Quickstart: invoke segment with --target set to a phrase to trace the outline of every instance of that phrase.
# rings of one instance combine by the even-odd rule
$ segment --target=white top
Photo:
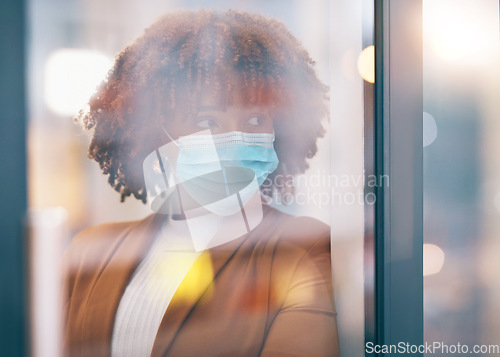
[[[150,356],[160,323],[174,294],[185,276],[201,253],[194,251],[193,245],[186,222],[182,220],[169,219],[159,232],[151,248],[144,259],[137,268],[120,301],[115,320],[112,339],[112,357],[135,357]]]

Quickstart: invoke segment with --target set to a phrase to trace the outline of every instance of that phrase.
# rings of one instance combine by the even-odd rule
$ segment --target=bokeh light
[[[436,139],[438,135],[437,125],[435,120],[433,116],[430,114],[424,111],[423,116],[423,145],[424,147],[428,146],[433,143]]]
[[[358,58],[358,71],[362,78],[366,81],[370,83],[375,83],[375,73],[374,46],[368,46],[362,51]]]
[[[489,3],[477,1],[450,0],[446,1],[425,2],[426,9],[424,15],[425,28],[427,32],[426,37],[429,39],[432,50],[438,57],[445,61],[478,64],[483,64],[493,59],[498,52],[498,30],[494,21],[485,21],[484,10],[489,7]]]
[[[440,272],[444,264],[445,255],[442,249],[438,246],[434,244],[423,244],[423,275],[426,276],[436,274]]]
[[[112,60],[100,52],[82,49],[59,49],[51,54],[46,62],[45,73],[45,98],[47,106],[54,112],[63,116],[75,116],[80,110],[84,108],[88,100],[113,64]]]

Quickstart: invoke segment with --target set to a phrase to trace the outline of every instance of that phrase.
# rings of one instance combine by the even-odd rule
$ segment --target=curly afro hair
[[[117,55],[114,66],[90,100],[88,111],[81,111],[77,118],[87,130],[94,130],[89,149],[89,158],[96,160],[113,188],[120,193],[122,201],[131,194],[146,203],[147,197],[142,170],[142,162],[148,154],[165,143],[165,135],[159,128],[167,122],[175,119],[174,112],[182,110],[187,118],[196,114],[201,95],[208,91],[214,100],[223,105],[231,104],[236,86],[241,90],[248,105],[267,105],[273,118],[275,134],[275,148],[281,164],[269,178],[273,190],[282,191],[273,179],[302,173],[308,168],[307,159],[313,157],[317,150],[316,140],[324,134],[322,120],[328,119],[328,88],[318,80],[313,68],[314,63],[300,43],[281,22],[258,15],[233,11],[219,12],[203,10],[166,14],[145,30],[143,35]]]

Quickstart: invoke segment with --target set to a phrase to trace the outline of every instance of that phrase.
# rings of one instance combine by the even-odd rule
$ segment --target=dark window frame
[[[0,58],[0,136],[1,179],[2,187],[0,191],[0,287],[0,350],[2,355],[11,356],[28,356],[29,346],[27,295],[27,271],[26,236],[24,232],[24,221],[27,209],[26,130],[26,94],[25,83],[26,43],[25,0],[5,0],[0,3],[0,47],[2,51]]]
[[[422,0],[374,0],[375,83],[372,88],[365,86],[365,95],[373,97],[373,113],[366,108],[365,122],[372,120],[372,136],[365,139],[365,143],[373,148],[373,157],[367,157],[366,166],[378,177],[389,176],[389,185],[380,185],[374,188],[377,199],[374,209],[366,211],[374,219],[367,219],[366,242],[372,244],[375,250],[364,253],[374,255],[374,290],[372,295],[367,297],[366,307],[373,307],[373,314],[366,319],[366,341],[379,345],[396,345],[400,343],[418,346],[423,344],[423,146],[422,118],[423,110],[422,59]],[[392,357],[405,355],[391,353]],[[412,356],[423,356],[418,352]]]

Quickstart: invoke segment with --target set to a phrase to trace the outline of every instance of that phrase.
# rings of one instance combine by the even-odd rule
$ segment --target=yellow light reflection
[[[374,46],[368,46],[362,51],[358,58],[357,67],[358,65],[358,71],[362,78],[366,81],[370,83],[375,83],[375,74],[374,51]]]
[[[444,265],[445,255],[442,249],[438,246],[434,244],[423,244],[423,275],[426,276],[439,273]]]
[[[214,273],[212,263],[210,256],[207,252],[203,252],[198,258],[196,262],[191,266],[188,273],[182,281],[176,292],[176,298],[179,300],[189,300],[194,297],[199,296],[203,293],[209,297],[213,294],[213,287],[211,284],[214,278]],[[180,257],[172,263],[181,265],[186,264],[184,259]]]

